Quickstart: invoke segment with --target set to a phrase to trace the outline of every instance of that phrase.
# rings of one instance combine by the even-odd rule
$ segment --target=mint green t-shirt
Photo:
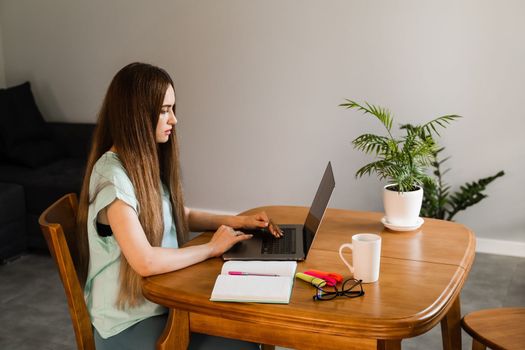
[[[106,237],[98,236],[96,228],[97,216],[100,211],[117,199],[124,201],[138,213],[140,209],[135,195],[134,188],[117,154],[112,152],[107,152],[96,162],[91,175],[89,187],[88,233],[90,260],[88,275],[84,291],[86,302],[91,318],[92,323],[103,338],[108,338],[149,317],[166,313],[168,309],[147,300],[138,307],[121,310],[116,308],[116,301],[120,286],[119,277],[121,257],[121,250],[113,235]],[[167,188],[162,184],[162,200],[164,224],[164,233],[162,243],[162,247],[178,248],[175,224],[171,214],[171,205]]]

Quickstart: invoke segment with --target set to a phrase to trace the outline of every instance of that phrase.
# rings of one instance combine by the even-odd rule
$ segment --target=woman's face
[[[164,143],[168,141],[173,128],[177,122],[174,111],[175,103],[175,95],[173,87],[169,85],[166,92],[163,103],[160,115],[158,121],[156,129],[156,143]]]

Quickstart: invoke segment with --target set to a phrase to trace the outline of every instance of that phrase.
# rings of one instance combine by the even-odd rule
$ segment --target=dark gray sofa
[[[21,253],[24,249],[47,251],[47,246],[38,225],[38,217],[49,205],[65,194],[71,192],[79,193],[92,134],[95,124],[51,123],[45,122],[37,108],[31,93],[29,82],[15,87],[0,90],[0,183],[5,185],[16,184],[23,188],[23,199],[25,210],[25,229],[22,248],[20,244],[21,238],[9,236],[10,232],[3,232],[0,224],[0,246],[4,248],[0,259],[4,260]],[[14,212],[10,209],[14,199],[16,203],[14,190],[10,189],[9,196],[0,196],[6,202],[0,202],[0,212]],[[15,245],[14,249],[7,249],[10,245]],[[13,231],[12,235],[20,235]],[[39,130],[34,129],[35,123]],[[16,195],[20,196],[19,190]]]

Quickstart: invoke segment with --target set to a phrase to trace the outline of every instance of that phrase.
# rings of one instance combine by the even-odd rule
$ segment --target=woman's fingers
[[[273,235],[278,238],[282,237],[284,234],[282,230],[280,229],[278,225],[276,225],[270,218],[269,222],[269,226],[268,224],[269,229],[272,234]]]
[[[242,232],[238,232],[240,233],[236,236],[237,243],[238,242],[245,240],[251,239],[254,236],[251,234],[246,234]]]
[[[279,226],[274,223],[268,216],[266,212],[262,212],[255,215],[256,220],[258,220],[259,227],[265,228],[267,227],[269,231],[274,237],[279,238],[283,236],[283,233]]]

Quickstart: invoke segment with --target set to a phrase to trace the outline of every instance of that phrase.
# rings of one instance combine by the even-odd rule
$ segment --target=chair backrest
[[[95,349],[95,346],[91,322],[85,301],[84,294],[77,275],[70,250],[76,253],[76,250],[73,245],[76,228],[76,220],[78,208],[78,202],[76,194],[71,193],[62,197],[54,203],[42,213],[39,219],[40,226],[50,251],[57,265],[68,302],[68,306],[75,333],[78,349]]]

